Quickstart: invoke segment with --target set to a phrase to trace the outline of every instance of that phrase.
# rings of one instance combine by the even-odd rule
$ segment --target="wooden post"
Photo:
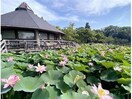
[[[0,33],[0,40],[2,40],[2,33]]]
[[[60,33],[59,38],[60,41],[62,38]]]
[[[47,38],[49,41],[50,37],[49,33],[47,33],[47,34]]]
[[[40,40],[39,33],[36,29],[35,31],[35,34],[37,42],[37,45],[40,46]]]
[[[18,31],[18,30],[13,31],[15,32],[15,39],[19,39],[18,34],[19,36]]]
[[[35,32],[37,43],[37,50],[41,50],[40,43],[40,36],[39,31],[35,30]]]

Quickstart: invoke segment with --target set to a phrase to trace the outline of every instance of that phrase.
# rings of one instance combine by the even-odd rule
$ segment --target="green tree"
[[[100,30],[93,30],[97,33],[95,34],[96,40],[96,42],[100,43],[104,43],[106,38],[102,31]]]
[[[126,42],[130,43],[131,39],[131,28],[129,27],[125,27],[111,26],[113,25],[109,26],[103,29],[103,32],[105,36],[109,37],[110,36],[114,38],[115,39],[115,43],[118,42],[119,43],[123,43],[123,40],[125,44]]]
[[[107,37],[106,36],[105,43],[111,44],[114,43],[114,38],[111,36]]]
[[[57,29],[61,31],[62,31],[61,27],[57,26],[56,27]]]
[[[105,29],[95,30],[90,29],[90,26],[88,22],[87,22],[85,26],[86,27],[80,27],[75,29],[74,27],[74,23],[70,23],[69,26],[63,29],[59,28],[61,27],[55,27],[60,30],[61,30],[66,34],[63,38],[63,39],[73,41],[80,43],[89,43],[93,42],[98,43],[107,43],[122,44],[130,44],[131,38],[131,28],[129,27],[125,27],[111,26],[113,25],[103,28]]]
[[[70,24],[66,29],[65,27],[62,31],[66,34],[63,38],[63,39],[73,41],[79,41],[75,38],[78,36],[75,29],[74,28],[74,23],[70,23]]]
[[[96,40],[95,36],[95,32],[89,29],[82,27],[80,28],[76,28],[77,33],[78,35],[78,39],[80,39],[80,42],[83,43],[94,42]]]
[[[87,22],[85,26],[85,28],[90,29],[90,26],[88,22]]]

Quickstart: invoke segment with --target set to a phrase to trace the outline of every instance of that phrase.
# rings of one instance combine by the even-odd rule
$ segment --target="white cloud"
[[[72,16],[62,17],[61,16],[59,20],[63,20],[72,21],[79,21],[79,17],[75,15]]]
[[[76,21],[80,20],[78,18],[78,16],[74,15],[66,16],[62,16],[56,15],[58,14],[53,11],[47,8],[45,5],[41,4],[35,0],[25,0],[24,2],[26,2],[34,12],[36,14],[40,17],[43,17],[45,20],[50,21],[63,21],[61,20],[66,21]],[[14,1],[10,0],[2,0],[1,4],[2,2],[1,8],[2,8],[1,10],[2,14],[9,12],[14,11],[16,7],[18,7],[22,2],[21,0],[12,0]],[[61,4],[57,5],[55,6],[61,6]]]
[[[34,12],[36,14],[40,17],[43,17],[45,20],[50,21],[56,21],[58,22],[63,21],[78,22],[86,19],[83,19],[84,13],[87,17],[87,15],[102,15],[107,13],[112,9],[118,7],[126,6],[126,5],[130,4],[130,0],[71,0],[73,1],[65,0],[49,0],[41,1],[44,3],[40,3],[36,0],[5,0],[1,0],[1,10],[2,14],[9,12],[14,11],[16,7],[18,7],[22,2],[26,2],[31,8]],[[67,13],[62,14],[64,15],[59,16],[58,13],[50,9],[50,7],[60,9],[63,13],[63,11]],[[94,24],[97,22],[92,20],[91,23]],[[51,5],[46,5],[46,4],[50,4]],[[81,16],[81,20],[80,18]]]
[[[97,24],[99,22],[93,19],[83,19],[80,21],[84,23],[89,22],[90,26],[92,24]]]
[[[93,14],[98,15],[100,15],[104,14],[108,12],[112,9],[116,7],[126,6],[126,5],[130,4],[131,0],[86,0],[80,1],[82,0],[76,0],[77,2],[74,9],[84,13],[87,13],[89,15]]]
[[[77,13],[79,12],[81,14],[85,13],[87,15],[102,15],[107,13],[112,9],[118,7],[122,7],[127,5],[131,3],[131,0],[51,0],[51,3],[53,3],[53,7],[57,8],[56,7],[60,8],[60,10],[66,10],[70,12],[71,11],[73,13]],[[51,4],[50,6],[52,6]]]
[[[61,3],[60,0],[54,0],[53,5],[53,7],[58,8],[60,8],[64,6],[65,5],[62,1]]]

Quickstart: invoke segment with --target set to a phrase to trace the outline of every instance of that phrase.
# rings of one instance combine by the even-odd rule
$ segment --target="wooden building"
[[[2,39],[1,42],[1,52],[16,51],[22,51],[20,50],[29,51],[36,51],[45,49],[58,48],[62,48],[63,44],[65,46],[73,45],[73,43],[69,41],[66,41],[62,40],[62,36],[65,35],[63,32],[57,29],[42,18],[38,17],[28,5],[24,2],[21,4],[15,9],[16,10],[2,15],[1,16],[1,35],[0,35]]]
[[[1,17],[1,29],[2,39],[9,39],[7,40],[11,39],[16,40],[14,39],[23,40],[58,40],[62,38],[60,37],[64,35],[64,33],[63,32],[57,29],[42,18],[41,18],[34,14],[34,13],[30,7],[24,2],[21,4],[15,9],[15,11],[4,14]]]

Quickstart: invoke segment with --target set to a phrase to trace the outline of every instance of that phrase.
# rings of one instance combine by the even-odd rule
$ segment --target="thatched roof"
[[[15,9],[15,11],[1,15],[1,26],[4,27],[10,27],[21,28],[34,29],[41,30],[50,31],[56,33],[60,33],[64,34],[63,32],[57,29],[42,18],[41,18],[34,14],[34,13],[30,7],[24,2],[21,5]]]

